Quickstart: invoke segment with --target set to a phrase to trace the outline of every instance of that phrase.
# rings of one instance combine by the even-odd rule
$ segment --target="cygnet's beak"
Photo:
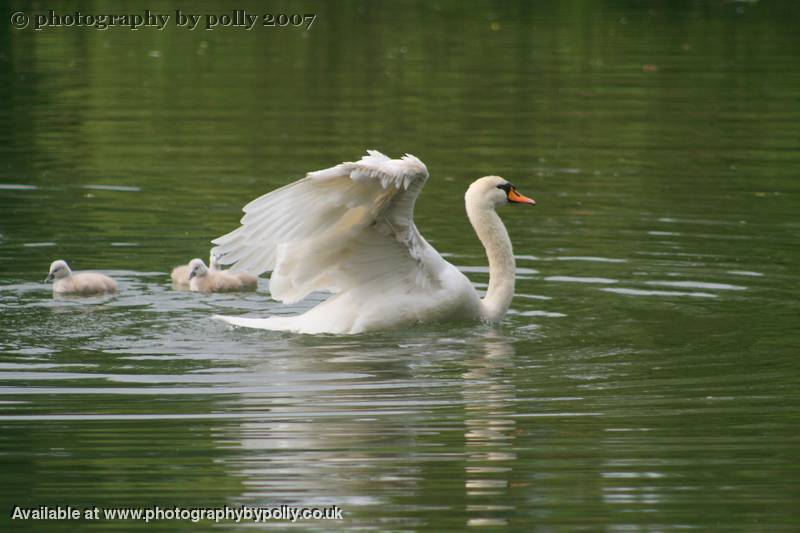
[[[44,282],[47,283],[52,282],[54,278],[54,275],[51,273],[50,272],[46,278],[45,278]]]
[[[536,205],[536,201],[531,198],[529,198],[519,193],[515,188],[511,188],[507,195],[508,201],[514,203],[518,203],[532,205]]]
[[[195,272],[193,271],[191,271],[188,276],[189,280],[193,279],[194,276],[195,278]]]

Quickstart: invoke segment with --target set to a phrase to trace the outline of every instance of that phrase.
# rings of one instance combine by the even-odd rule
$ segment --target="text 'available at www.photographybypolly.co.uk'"
[[[343,510],[337,506],[323,507],[299,507],[284,505],[270,507],[226,506],[219,507],[164,507],[158,506],[142,508],[126,507],[103,508],[99,507],[46,506],[28,507],[14,506],[10,514],[12,520],[55,521],[82,520],[91,521],[112,520],[128,520],[149,522],[167,520],[189,521],[195,523],[202,521],[225,522],[247,522],[262,523],[270,521],[285,521],[293,523],[298,521],[315,520],[343,520]]]
[[[85,13],[80,11],[58,12],[53,10],[37,13],[18,11],[11,14],[10,25],[19,30],[30,28],[36,31],[61,28],[88,28],[102,31],[112,28],[125,28],[131,30],[150,29],[163,30],[169,26],[192,31],[200,29],[208,31],[223,28],[233,28],[247,30],[258,28],[283,28],[294,27],[309,30],[316,19],[316,13],[252,13],[242,9],[234,9],[229,12],[197,14],[185,12],[181,9],[168,13],[161,13],[147,9],[138,13]]]

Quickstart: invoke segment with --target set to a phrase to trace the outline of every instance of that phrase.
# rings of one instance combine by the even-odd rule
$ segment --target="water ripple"
[[[694,288],[712,290],[726,290],[739,291],[746,290],[747,287],[736,285],[720,283],[715,283],[695,281],[664,281],[656,280],[645,282],[649,285],[665,286],[683,288]]]
[[[698,292],[666,291],[658,290],[647,290],[628,288],[601,288],[602,291],[615,293],[634,296],[663,296],[668,297],[673,296],[684,297],[682,296],[705,298],[715,298],[718,296],[712,293]]]
[[[566,276],[549,276],[544,278],[545,281],[568,282],[592,284],[609,284],[618,283],[618,280],[599,277],[588,277]]]

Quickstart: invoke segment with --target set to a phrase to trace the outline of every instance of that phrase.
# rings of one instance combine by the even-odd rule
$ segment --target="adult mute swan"
[[[48,275],[44,282],[54,282],[53,287],[54,294],[68,294],[81,296],[102,294],[107,293],[113,293],[117,291],[117,284],[115,280],[103,274],[92,272],[72,272],[67,263],[63,260],[57,260],[51,263]]]
[[[245,270],[257,274],[271,270],[270,290],[273,297],[286,303],[297,302],[314,291],[329,291],[335,294],[301,315],[254,318],[214,316],[236,326],[314,334],[319,333],[351,334],[444,320],[470,320],[499,321],[509,308],[514,292],[515,264],[508,232],[494,209],[509,203],[535,205],[535,201],[520,194],[507,180],[497,176],[481,177],[470,186],[465,195],[467,215],[487,253],[490,269],[490,283],[482,300],[466,276],[446,260],[421,236],[412,219],[415,202],[430,174],[420,159],[408,154],[400,159],[391,159],[377,151],[371,151],[358,162],[346,162],[324,170],[308,173],[305,178],[259,197],[245,206],[241,227],[213,241],[220,263],[233,265],[229,271]]]

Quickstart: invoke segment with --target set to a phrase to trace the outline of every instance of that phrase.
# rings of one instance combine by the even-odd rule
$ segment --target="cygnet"
[[[189,264],[189,284],[192,291],[207,293],[218,292],[232,292],[242,290],[242,283],[237,277],[222,271],[209,269],[201,259],[195,258]]]
[[[258,278],[246,272],[238,272],[234,273],[230,272],[226,272],[237,277],[241,283],[243,290],[256,290],[258,283]]]
[[[176,288],[187,289],[190,287],[190,281],[189,277],[190,271],[190,266],[188,263],[185,265],[181,265],[174,267],[171,273],[171,279],[173,284]],[[222,270],[219,266],[217,258],[214,254],[210,254],[208,269],[211,271]]]
[[[51,264],[49,272],[45,282],[54,282],[52,291],[56,294],[93,295],[116,292],[118,287],[116,281],[109,277],[103,274],[92,272],[72,272],[67,263],[63,260],[56,260]]]
[[[172,282],[176,287],[185,288],[189,288],[189,265],[185,264],[174,267],[171,273],[171,278]]]
[[[225,271],[225,273],[238,278],[242,286],[242,290],[256,290],[258,283],[258,278],[255,276],[246,272],[235,272]],[[218,261],[218,257],[212,252],[210,255],[209,267],[211,271],[223,271]]]

